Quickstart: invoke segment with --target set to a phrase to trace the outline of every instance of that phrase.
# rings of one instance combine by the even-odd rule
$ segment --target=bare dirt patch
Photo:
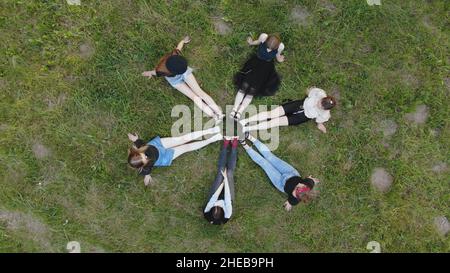
[[[434,223],[436,230],[441,236],[445,236],[449,233],[450,229],[450,224],[448,220],[445,216],[439,216],[434,219]]]
[[[60,106],[63,105],[67,98],[67,95],[64,93],[60,93],[57,98],[46,98],[46,101],[50,110]]]
[[[338,104],[341,98],[341,93],[338,87],[336,86],[334,86],[334,87],[330,89],[330,95],[334,97],[337,100]]]
[[[398,128],[398,126],[396,122],[392,120],[388,119],[381,122],[380,130],[383,132],[384,137],[389,137],[395,134]]]
[[[415,76],[409,73],[406,73],[401,75],[401,79],[408,87],[412,88],[416,88],[418,87],[420,83],[419,79]]]
[[[449,91],[450,89],[450,77],[446,77],[444,80],[445,85],[447,89],[448,92]],[[447,95],[448,93],[447,91]]]
[[[410,122],[412,122],[416,124],[423,124],[427,121],[429,113],[429,109],[428,106],[422,104],[416,107],[415,112],[413,112],[405,114],[405,119]]]
[[[373,47],[371,45],[367,44],[363,44],[360,50],[361,50],[362,53],[366,54],[373,53],[374,51]]]
[[[293,139],[290,143],[287,150],[295,152],[306,151],[308,147],[307,143],[304,142],[300,140],[297,140]]]
[[[95,49],[91,42],[85,42],[79,46],[79,56],[84,59],[88,59],[94,55],[95,51]]]
[[[347,119],[342,122],[338,124],[342,128],[346,129],[350,129],[354,128],[354,124],[355,125],[353,120],[351,119]]]
[[[219,17],[214,17],[213,20],[213,24],[216,32],[221,35],[227,35],[231,33],[232,32],[232,28],[231,27],[223,18]]]
[[[35,142],[32,147],[32,150],[34,154],[37,159],[43,159],[51,155],[51,151],[45,146],[41,143],[39,142]]]
[[[75,83],[78,79],[78,77],[73,75],[66,75],[68,76],[64,76],[63,80],[64,78],[64,82],[65,81],[72,84],[73,83]]]
[[[426,28],[432,32],[437,32],[438,30],[433,24],[429,15],[427,15],[422,18],[422,23]]]
[[[0,79],[0,90],[5,89],[6,89],[6,88],[8,85],[7,81],[5,79],[1,78]]]
[[[306,26],[311,24],[311,15],[309,11],[305,8],[301,6],[295,6],[292,10],[290,16],[291,19],[296,23],[302,26]]]
[[[447,163],[443,162],[439,162],[432,167],[432,171],[439,174],[448,171],[448,167]]]
[[[353,167],[354,163],[353,158],[354,157],[350,155],[347,160],[343,163],[341,168],[346,172],[350,171]]]
[[[319,3],[321,3],[321,6],[327,10],[332,13],[336,13],[337,9],[335,5],[327,0],[323,0]]]
[[[5,124],[0,124],[0,132],[5,131],[9,128],[9,125]]]
[[[439,137],[441,133],[441,130],[438,128],[434,128],[436,129],[430,129],[430,132],[433,137]]]
[[[0,209],[0,223],[5,224],[6,228],[14,232],[18,232],[20,231],[25,232],[23,236],[36,242],[45,250],[49,250],[51,246],[49,240],[49,230],[47,226],[38,219],[30,214],[19,212]]]
[[[371,179],[371,183],[375,189],[383,193],[384,193],[388,192],[393,182],[393,177],[383,168],[375,168],[372,174]]]

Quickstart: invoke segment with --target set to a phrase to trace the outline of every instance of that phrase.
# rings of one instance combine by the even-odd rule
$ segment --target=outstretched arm
[[[231,217],[232,211],[232,200],[230,190],[229,183],[226,170],[222,170],[222,174],[224,178],[224,201],[225,205],[224,210],[224,217],[228,219]]]
[[[290,211],[292,209],[292,205],[288,202],[290,201],[286,201],[284,204],[284,207],[286,211]]]
[[[137,133],[134,134],[134,135],[130,133],[128,133],[128,136],[129,140],[133,142],[135,147],[138,148],[139,148],[145,145],[145,142],[141,139],[139,139],[139,137]]]
[[[317,123],[317,128],[324,133],[326,133],[326,128],[324,124],[322,123]]]
[[[191,40],[189,36],[185,36],[178,44],[176,48],[177,49],[180,51],[181,51],[184,45],[185,44],[190,42]]]
[[[208,212],[214,205],[218,199],[221,192],[222,192],[224,186],[223,182],[217,189],[211,197],[210,195],[210,199],[208,201],[207,205],[205,207],[204,212]]]
[[[278,52],[276,56],[277,61],[279,62],[283,62],[285,60],[285,56],[283,55],[281,55],[281,54],[285,47],[283,43],[281,43],[278,48]]]
[[[142,73],[142,77],[143,76],[150,78],[157,75],[156,71],[154,70],[150,71],[145,71]]]
[[[153,181],[152,177],[148,174],[149,175],[145,175],[144,180],[144,185],[147,186],[153,183]]]
[[[223,181],[223,177],[221,172],[226,166],[227,151],[228,143],[225,147],[225,142],[224,145],[221,150],[220,155],[219,153],[218,168],[217,173],[214,181],[210,189],[209,196],[212,196],[219,186]]]
[[[268,36],[266,33],[262,33],[257,40],[254,40],[250,37],[247,38],[247,40],[248,44],[253,46],[255,45],[259,45],[261,43],[265,42]]]

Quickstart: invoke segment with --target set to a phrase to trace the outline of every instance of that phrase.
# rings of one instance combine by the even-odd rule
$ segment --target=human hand
[[[285,61],[285,56],[283,55],[277,55],[276,57],[278,62],[280,62],[280,63]]]
[[[290,211],[292,209],[292,205],[287,201],[284,203],[284,207],[286,211]]]
[[[250,45],[252,45],[253,41],[254,40],[250,37],[247,38],[247,43]]]
[[[315,184],[317,184],[321,181],[317,178],[312,177],[312,175],[310,175],[307,177],[313,180]]]
[[[153,71],[145,71],[142,73],[142,77],[143,76],[150,78],[153,76],[154,76],[154,75]]]
[[[185,36],[183,39],[183,41],[185,44],[190,42],[191,40],[190,36]]]
[[[136,132],[134,135],[130,133],[129,133],[127,134],[130,141],[134,142],[139,139],[139,137]]]
[[[328,132],[327,131],[325,126],[321,123],[319,124],[317,124],[317,128],[324,133]]]
[[[145,175],[144,180],[144,185],[147,186],[153,183],[152,177],[149,175]]]

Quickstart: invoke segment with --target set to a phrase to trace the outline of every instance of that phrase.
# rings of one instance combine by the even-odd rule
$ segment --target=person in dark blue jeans
[[[226,223],[230,218],[232,214],[232,203],[235,197],[234,182],[234,176],[233,176],[236,165],[237,157],[238,137],[234,137],[230,139],[225,139],[219,156],[217,175],[210,189],[208,197],[208,201],[203,211],[204,215],[208,222],[218,225]]]
[[[314,196],[310,192],[319,181],[318,179],[311,176],[306,178],[302,178],[297,170],[293,167],[273,154],[268,147],[252,136],[247,133],[247,139],[250,140],[257,149],[259,153],[252,148],[243,140],[241,143],[249,156],[256,163],[264,170],[275,188],[288,195],[288,199],[284,204],[285,209],[290,212],[292,206],[296,205],[301,201],[308,201]]]

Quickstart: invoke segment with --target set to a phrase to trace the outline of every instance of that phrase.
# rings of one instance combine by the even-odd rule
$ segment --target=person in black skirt
[[[279,62],[284,62],[284,56],[281,54],[284,49],[284,44],[282,43],[277,35],[269,35],[263,32],[255,42],[250,36],[247,41],[249,45],[258,45],[257,53],[252,55],[250,59],[245,63],[243,68],[234,76],[234,83],[238,91],[235,100],[234,106],[230,115],[232,119],[239,120],[243,112],[251,102],[253,97],[266,96],[273,96],[279,88],[280,82],[280,77],[275,69],[274,58]]]

